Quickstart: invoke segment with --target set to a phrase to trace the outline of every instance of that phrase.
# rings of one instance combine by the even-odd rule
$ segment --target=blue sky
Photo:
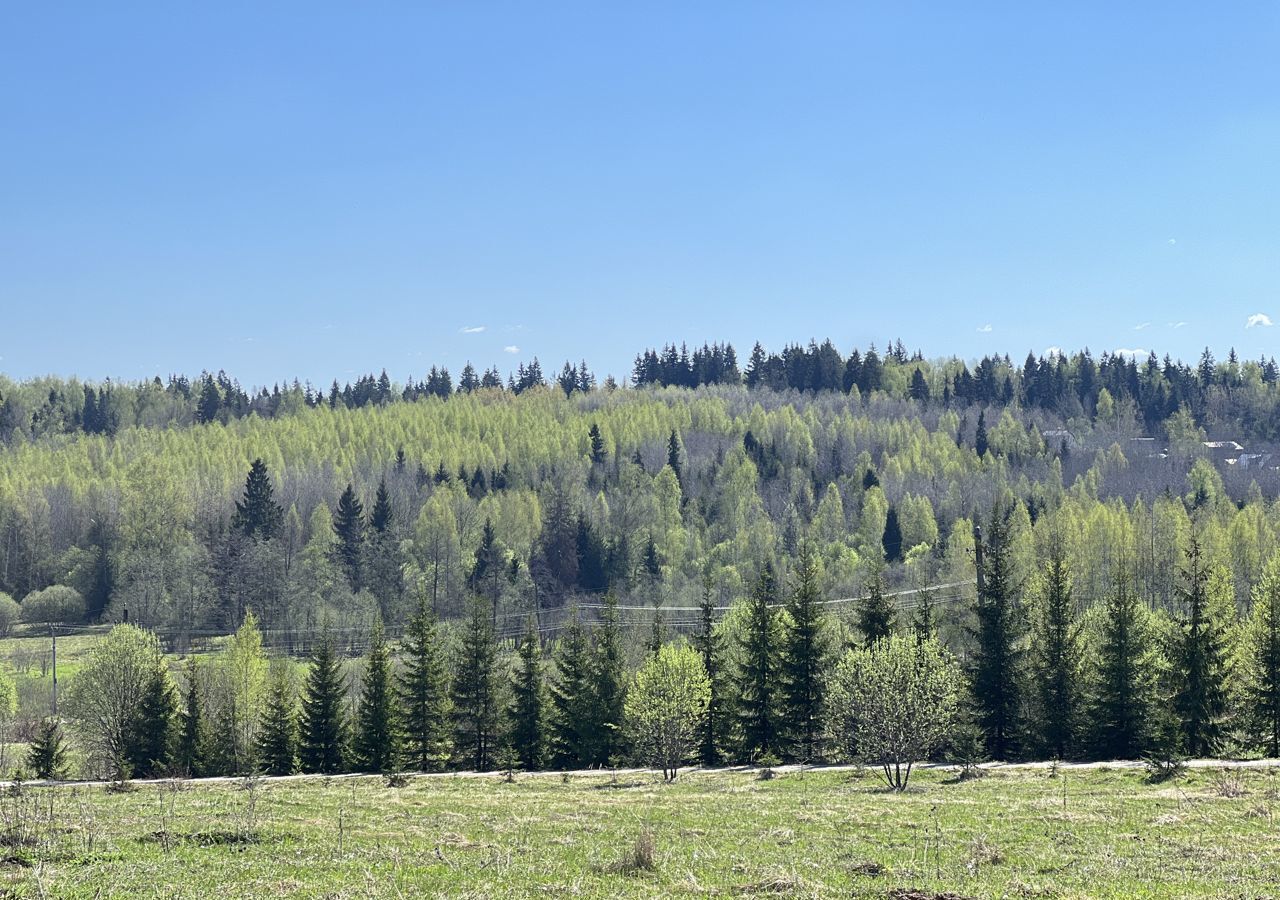
[[[398,381],[435,363],[512,366],[537,354],[547,368],[584,356],[598,373],[626,374],[636,350],[668,340],[733,340],[743,358],[757,337],[772,347],[829,335],[844,349],[897,337],[930,356],[1071,348],[1160,350],[1193,359],[1205,344],[1255,358],[1280,344],[1280,8],[1273,4],[730,4],[211,4],[189,13],[176,4],[5,4],[0,11],[0,370],[16,378],[46,373],[131,377],[224,368],[250,385],[299,376],[320,382],[386,367]]]

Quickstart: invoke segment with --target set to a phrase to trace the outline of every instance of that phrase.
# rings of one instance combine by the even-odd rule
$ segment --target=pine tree
[[[988,540],[981,544],[979,588],[974,610],[977,625],[968,629],[976,644],[970,658],[969,673],[973,693],[977,706],[977,720],[985,736],[987,752],[992,759],[1007,760],[1019,750],[1023,721],[1023,676],[1022,619],[1016,596],[1007,512],[997,507],[991,513]],[[975,534],[975,543],[981,542],[981,534]]]
[[[552,708],[553,764],[562,769],[577,768],[588,764],[591,752],[592,730],[589,725],[593,715],[594,698],[592,693],[593,677],[593,659],[587,634],[575,609],[569,623],[560,636],[554,656],[557,676],[550,689]]]
[[[449,732],[450,716],[447,672],[433,614],[423,599],[405,634],[404,645],[405,656],[403,669],[398,679],[397,694],[400,710],[401,748],[406,766],[419,771],[434,771],[448,758],[450,746]]]
[[[347,739],[347,726],[344,708],[346,689],[332,639],[326,628],[313,655],[303,697],[300,724],[299,761],[303,772],[333,774],[343,771]]]
[[[334,548],[337,563],[341,566],[351,590],[358,592],[363,586],[363,562],[365,527],[362,504],[356,496],[352,485],[349,482],[340,498],[333,520],[333,531],[337,538]]]
[[[161,661],[151,673],[137,711],[126,752],[126,759],[134,777],[154,777],[167,771],[172,758],[174,720],[176,713],[176,695],[165,664]]]
[[[243,499],[235,502],[235,510],[231,526],[246,537],[267,540],[274,538],[279,534],[283,521],[283,508],[275,501],[273,486],[266,466],[261,458],[254,460],[247,476]]]
[[[606,596],[597,639],[594,667],[594,696],[597,704],[589,726],[594,732],[590,741],[589,764],[606,765],[616,760],[623,752],[623,712],[626,685],[616,598],[610,594]]]
[[[68,753],[64,734],[59,721],[55,718],[50,717],[42,720],[37,727],[28,751],[26,764],[36,779],[47,780],[63,780],[67,775],[69,766],[67,757]]]
[[[175,762],[178,769],[189,777],[201,777],[205,774],[204,753],[206,741],[197,659],[194,655],[189,658],[186,691],[179,735],[175,753]]]
[[[807,762],[821,757],[821,741],[825,692],[825,673],[828,667],[830,650],[825,621],[820,604],[819,574],[811,546],[804,544],[801,549],[786,607],[790,620],[782,641],[779,672],[782,723],[792,758]]]
[[[891,600],[884,595],[882,576],[879,566],[873,564],[871,577],[867,587],[867,596],[861,601],[857,610],[857,625],[864,638],[864,646],[869,649],[879,642],[888,638],[896,628],[896,609]]]
[[[1214,755],[1222,738],[1222,721],[1226,714],[1225,654],[1221,629],[1209,614],[1208,573],[1198,538],[1193,536],[1185,552],[1187,563],[1180,569],[1181,583],[1178,593],[1186,608],[1176,659],[1178,683],[1174,698],[1174,707],[1180,719],[1183,748],[1191,756],[1206,757]]]
[[[777,587],[772,564],[766,560],[748,601],[746,627],[741,638],[740,661],[735,681],[739,699],[738,717],[742,735],[742,748],[745,759],[750,759],[775,754],[779,749],[779,729],[775,710],[778,669],[778,641],[776,615],[773,607],[776,602]]]
[[[1113,588],[1104,605],[1096,667],[1092,675],[1087,709],[1094,753],[1104,759],[1135,759],[1150,750],[1155,742],[1157,729],[1154,719],[1155,683],[1153,636],[1147,622],[1147,616],[1131,586],[1126,566],[1120,565],[1112,579]]]
[[[545,726],[547,700],[540,642],[531,618],[520,646],[518,666],[513,684],[513,700],[508,712],[510,740],[523,768],[528,771],[540,770],[545,764],[547,739]]]
[[[1078,674],[1081,658],[1070,576],[1061,543],[1055,540],[1051,543],[1048,559],[1040,580],[1036,620],[1033,634],[1031,668],[1035,693],[1036,735],[1038,744],[1054,758],[1066,758],[1077,747],[1077,731],[1080,719]]]
[[[272,666],[265,707],[262,713],[257,736],[257,753],[259,766],[266,775],[293,775],[298,769],[299,741],[297,700],[293,680],[287,663],[281,662]]]
[[[1247,628],[1246,672],[1244,694],[1247,701],[1251,729],[1270,758],[1280,757],[1280,553],[1270,559],[1254,591],[1252,613]]]
[[[363,686],[358,709],[353,749],[356,763],[365,772],[382,773],[394,768],[398,759],[397,732],[394,713],[390,667],[390,654],[380,620],[372,630]]]
[[[476,772],[491,768],[498,744],[499,706],[496,666],[496,647],[492,623],[486,605],[477,598],[471,602],[468,616],[464,625],[460,650],[454,666],[455,675],[452,687],[453,714],[456,750]]]

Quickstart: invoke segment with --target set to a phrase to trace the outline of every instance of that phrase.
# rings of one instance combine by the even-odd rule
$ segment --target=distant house
[[[1068,450],[1074,450],[1078,449],[1078,443],[1074,436],[1067,429],[1051,429],[1042,431],[1042,437],[1048,445],[1059,447],[1065,444]]]
[[[1235,465],[1239,456],[1245,449],[1241,444],[1233,440],[1203,441],[1203,445],[1209,453],[1210,457],[1220,464]]]

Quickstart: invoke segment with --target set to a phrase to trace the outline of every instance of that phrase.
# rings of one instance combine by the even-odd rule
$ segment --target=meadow
[[[0,801],[4,897],[253,897],[342,898],[444,896],[465,897],[853,896],[922,900],[963,897],[1144,898],[1271,897],[1280,878],[1276,769],[1194,768],[1170,780],[1154,783],[1141,767],[1007,767],[967,780],[949,769],[922,769],[904,795],[887,792],[870,769],[785,770],[766,780],[755,770],[690,771],[668,786],[656,774],[632,771],[502,776],[339,777],[8,787]]]

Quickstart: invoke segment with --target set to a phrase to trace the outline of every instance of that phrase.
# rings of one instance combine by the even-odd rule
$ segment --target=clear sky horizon
[[[188,12],[170,4],[8,4],[0,20],[0,371],[16,379],[45,374],[130,378],[224,369],[248,386],[301,377],[322,384],[385,368],[400,382],[434,364],[512,367],[537,355],[547,371],[584,356],[598,375],[626,376],[637,351],[669,341],[733,341],[744,361],[751,347],[832,337],[843,351],[896,338],[931,357],[1080,348],[1168,352],[1192,362],[1205,345],[1248,358],[1276,354],[1280,308],[1280,8],[1272,4],[634,4],[229,4]]]

